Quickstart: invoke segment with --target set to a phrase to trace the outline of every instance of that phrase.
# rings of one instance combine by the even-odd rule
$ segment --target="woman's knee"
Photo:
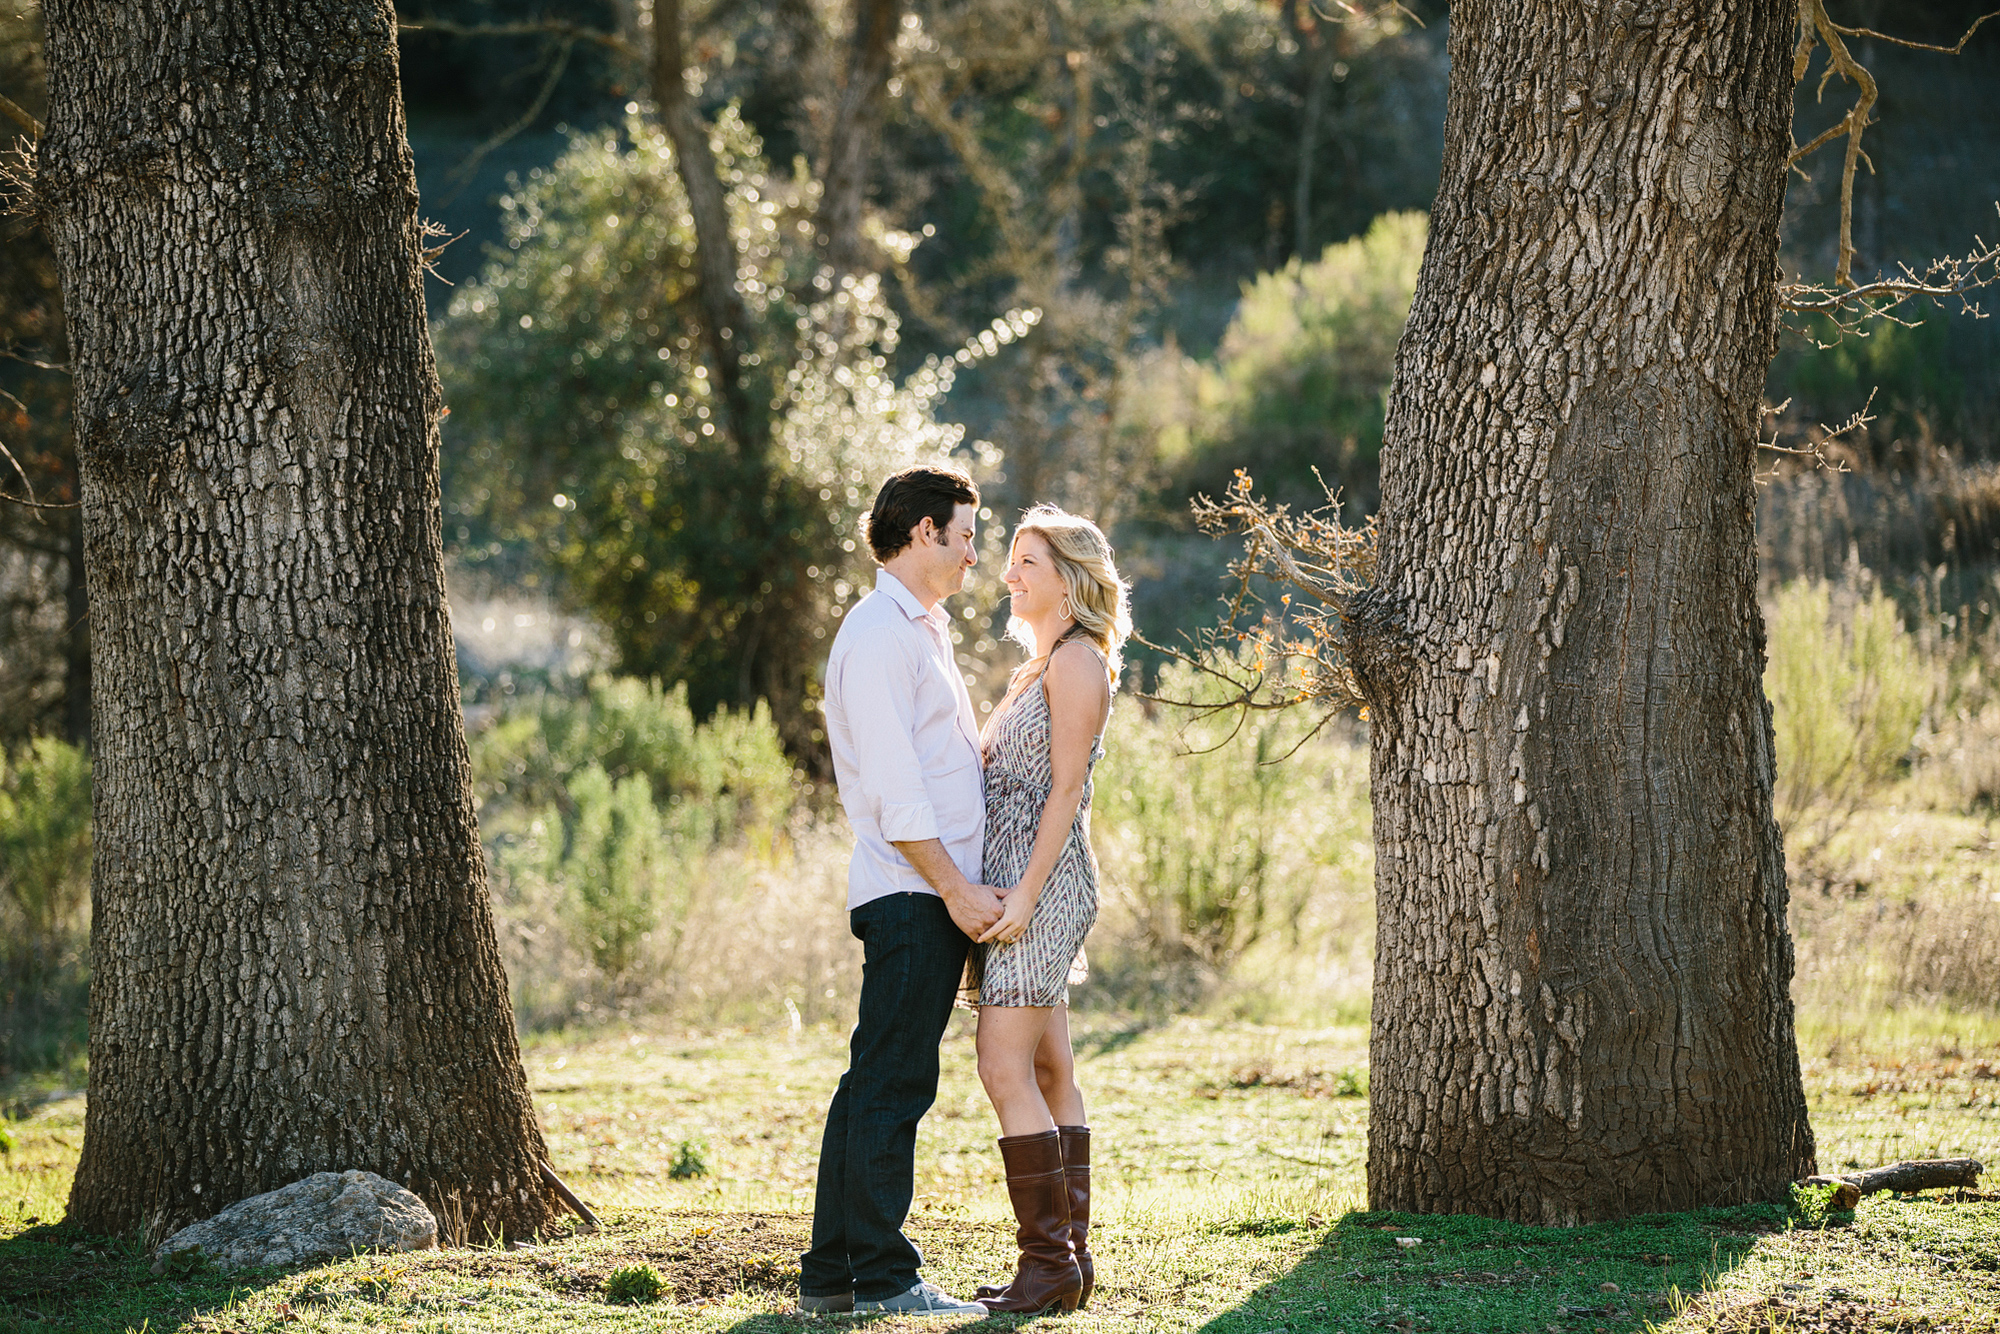
[[[1067,1091],[1075,1085],[1073,1066],[1069,1062],[1051,1063],[1037,1061],[1034,1070],[1037,1086],[1046,1095]]]
[[[977,1072],[982,1085],[990,1094],[996,1091],[1006,1092],[1034,1086],[1036,1081],[1029,1062],[1019,1053],[982,1045],[977,1052]]]

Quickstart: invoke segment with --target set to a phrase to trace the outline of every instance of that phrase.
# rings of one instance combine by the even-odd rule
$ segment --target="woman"
[[[1083,938],[1097,917],[1096,868],[1088,837],[1091,781],[1130,623],[1127,595],[1103,533],[1090,521],[1045,505],[1030,509],[1014,535],[1005,581],[1011,597],[1010,633],[1029,653],[984,731],[986,823],[982,879],[1003,893],[1003,916],[976,939],[970,968],[978,989],[977,1068],[1000,1121],[1002,1154],[1022,1252],[1013,1282],[978,1290],[980,1302],[995,1312],[1038,1312],[1057,1305],[1072,1310],[1087,1300],[1095,1279],[1087,1240],[1089,1213],[1089,1134],[1073,1064],[1067,1017],[1068,983],[1081,980]]]

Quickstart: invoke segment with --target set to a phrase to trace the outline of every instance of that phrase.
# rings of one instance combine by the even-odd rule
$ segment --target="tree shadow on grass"
[[[1142,1019],[1117,1028],[1076,1034],[1073,1039],[1074,1055],[1086,1059],[1106,1056],[1130,1046],[1158,1025],[1148,1019]]]
[[[135,1239],[92,1236],[63,1224],[32,1226],[0,1241],[0,1334],[22,1331],[119,1331],[149,1327],[156,1330],[172,1328],[195,1316],[221,1309],[284,1278],[278,1270],[229,1275],[206,1267],[154,1275],[143,1249]]]
[[[1676,1294],[1692,1294],[1744,1261],[1761,1233],[1783,1227],[1786,1212],[1771,1204],[1648,1216],[1567,1229],[1534,1227],[1464,1216],[1422,1216],[1381,1212],[1348,1213],[1296,1266],[1202,1327],[1202,1334],[1256,1334],[1284,1327],[1293,1333],[1383,1330],[1403,1334],[1565,1334],[1632,1334],[1671,1315]],[[1294,1218],[1229,1224],[1243,1233],[1303,1226]]]

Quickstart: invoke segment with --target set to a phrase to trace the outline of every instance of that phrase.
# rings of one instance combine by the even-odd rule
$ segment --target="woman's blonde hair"
[[[1023,533],[1034,532],[1048,545],[1055,568],[1065,583],[1070,612],[1077,625],[1072,634],[1088,638],[1103,653],[1114,688],[1120,673],[1123,644],[1132,632],[1129,604],[1129,584],[1120,577],[1113,559],[1113,549],[1101,530],[1090,520],[1043,503],[1028,510],[1014,532],[1015,543]],[[1043,657],[1056,646],[1035,646],[1026,626],[1017,620],[1009,624],[1009,636],[1033,654],[1040,648]]]

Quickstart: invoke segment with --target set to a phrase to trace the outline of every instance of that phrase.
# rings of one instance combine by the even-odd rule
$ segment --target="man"
[[[819,1165],[812,1242],[801,1263],[801,1310],[985,1316],[985,1307],[957,1301],[917,1277],[922,1255],[901,1231],[913,1198],[915,1127],[937,1097],[940,1043],[960,981],[970,939],[1001,917],[1000,897],[978,881],[985,820],[977,723],[954,658],[943,600],[961,589],[974,556],[978,493],[969,476],[951,467],[919,466],[895,474],[880,488],[867,523],[867,540],[880,567],[876,587],[847,614],[833,644],[825,680],[825,715],[839,793],[855,837],[848,896],[851,930],[864,945],[864,974],[849,1063],[829,1108]]]

